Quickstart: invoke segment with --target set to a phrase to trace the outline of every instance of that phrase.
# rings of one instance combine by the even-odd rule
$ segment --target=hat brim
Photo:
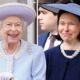
[[[80,6],[74,3],[71,3],[67,4],[48,4],[49,7],[52,7],[58,9],[60,10],[58,11],[63,10],[76,15],[79,16],[80,16]]]
[[[59,11],[59,9],[54,8],[51,6],[47,6],[51,4],[47,3],[49,4],[45,3],[47,4],[42,4],[39,6],[45,9],[54,13],[58,13]]]
[[[9,16],[19,16],[23,19],[25,19],[23,20],[27,22],[27,25],[31,24],[34,20],[36,15],[35,11],[30,7],[26,5],[22,4],[18,3],[20,4],[16,3],[9,3],[7,4],[1,5],[0,8],[0,20],[1,20]]]

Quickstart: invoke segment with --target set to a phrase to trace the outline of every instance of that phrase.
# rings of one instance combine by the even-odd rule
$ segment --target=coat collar
[[[23,40],[21,40],[21,45],[18,51],[16,52],[12,55],[10,55],[6,54],[2,47],[3,42],[1,40],[0,45],[0,57],[5,57],[12,56],[16,59],[23,55],[23,53],[26,53],[31,54],[33,52],[32,48],[32,44],[29,43]]]

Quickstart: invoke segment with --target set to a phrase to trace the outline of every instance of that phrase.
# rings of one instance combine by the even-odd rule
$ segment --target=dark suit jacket
[[[60,49],[60,46],[56,46],[58,47],[55,47],[46,51],[45,53],[46,59],[47,68],[46,75],[46,80],[80,80],[80,51],[79,53],[76,57],[72,59],[68,59],[63,56]],[[76,51],[70,50],[66,50],[66,52],[65,50],[66,54],[70,55],[74,53]]]
[[[45,43],[49,35],[49,33],[47,32],[43,32],[45,33],[41,33],[38,38],[38,45],[42,46],[44,49]]]
[[[38,38],[38,45],[42,46],[44,48],[46,41],[50,33],[48,32],[43,32],[45,33],[41,33]],[[57,40],[62,41],[59,35],[55,36],[54,36]]]

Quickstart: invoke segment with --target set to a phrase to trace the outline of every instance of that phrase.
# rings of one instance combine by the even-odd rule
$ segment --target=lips
[[[39,24],[42,25],[43,24],[42,21],[39,21]]]
[[[44,25],[42,24],[44,23],[39,23],[40,26]]]
[[[15,38],[20,34],[8,34],[9,37]]]
[[[68,37],[72,35],[69,33],[62,33],[63,36]]]

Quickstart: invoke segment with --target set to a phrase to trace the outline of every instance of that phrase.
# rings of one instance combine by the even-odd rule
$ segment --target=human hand
[[[1,72],[0,75],[0,80],[14,80],[14,77],[12,73],[8,72]]]

